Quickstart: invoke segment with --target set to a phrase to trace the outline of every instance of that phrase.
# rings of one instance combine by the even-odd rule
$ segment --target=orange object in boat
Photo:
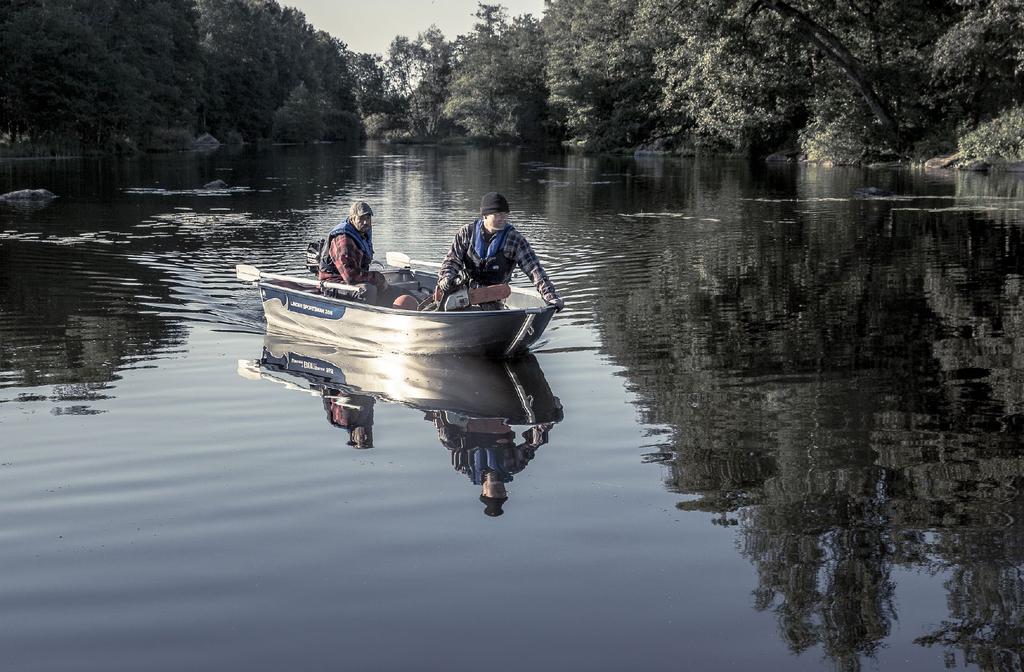
[[[419,304],[415,297],[408,294],[403,294],[393,301],[393,307],[396,308],[406,310],[417,310]]]

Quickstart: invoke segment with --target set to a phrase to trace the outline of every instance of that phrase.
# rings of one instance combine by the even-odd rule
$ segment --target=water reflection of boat
[[[499,417],[511,425],[559,422],[563,416],[560,401],[552,393],[535,357],[530,355],[514,360],[494,360],[470,357],[430,357],[396,354],[367,354],[329,345],[307,343],[278,335],[266,335],[262,355],[258,360],[242,364],[242,371],[278,377],[284,383],[315,392],[332,389],[348,395],[360,395],[430,411],[458,413],[474,419]]]
[[[511,361],[497,361],[479,358],[423,357],[395,354],[374,356],[330,346],[306,343],[268,334],[260,359],[239,362],[239,373],[245,377],[270,380],[321,397],[329,423],[348,431],[350,447],[367,448],[373,447],[373,412],[377,401],[403,404],[424,411],[426,420],[432,424],[442,445],[449,451],[452,467],[480,488],[480,498],[487,516],[501,516],[509,494],[505,486],[535,458],[537,448],[547,443],[550,429],[563,418],[561,403],[552,393],[534,356]],[[527,426],[518,436],[514,425]]]

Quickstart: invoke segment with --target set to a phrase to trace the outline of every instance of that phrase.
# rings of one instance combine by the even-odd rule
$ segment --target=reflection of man
[[[524,442],[517,444],[515,433],[504,419],[483,419],[471,418],[458,413],[434,411],[427,414],[427,419],[434,422],[443,445],[450,450],[453,468],[469,477],[474,484],[481,486],[480,500],[485,506],[485,514],[494,517],[503,515],[502,505],[509,499],[505,484],[513,480],[513,476],[523,470],[534,457],[536,449],[548,442],[548,432],[554,423],[539,424],[525,431],[522,436]]]
[[[352,394],[346,395],[339,390],[331,388],[323,388],[323,404],[330,424],[347,430],[349,435],[348,445],[358,449],[368,449],[373,447],[372,427],[373,423],[373,414],[375,399],[369,396]]]

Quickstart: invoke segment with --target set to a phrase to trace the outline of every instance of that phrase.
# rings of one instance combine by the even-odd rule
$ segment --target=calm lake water
[[[62,197],[45,208],[0,207],[0,652],[9,670],[612,670],[1023,669],[1024,657],[1024,180],[982,176],[758,165],[741,161],[551,155],[528,150],[326,145],[117,160],[0,162],[0,191],[46,187]],[[438,261],[458,226],[472,219],[483,191],[507,194],[514,224],[530,238],[567,303],[531,356],[513,364],[372,355],[329,348],[266,332],[256,290],[233,277],[236,263],[300,273],[305,245],[331,227],[354,198],[373,204],[375,248]],[[495,463],[508,481],[507,502],[482,501],[477,469]],[[891,198],[855,198],[864,185],[889,189]],[[229,183],[225,191],[196,190],[214,178]]]

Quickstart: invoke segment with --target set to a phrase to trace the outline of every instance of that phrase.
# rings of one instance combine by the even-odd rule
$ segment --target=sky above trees
[[[474,16],[478,8],[478,0],[390,0],[325,2],[321,0],[282,0],[282,5],[295,7],[304,13],[309,23],[343,41],[352,51],[385,54],[392,40],[399,35],[414,37],[435,23],[449,41],[471,30],[476,20]],[[501,3],[511,16],[529,13],[540,19],[544,9],[544,0],[506,0]]]

